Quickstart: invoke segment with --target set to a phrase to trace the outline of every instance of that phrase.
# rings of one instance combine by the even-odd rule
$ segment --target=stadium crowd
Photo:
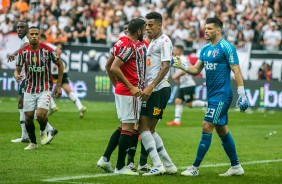
[[[123,25],[125,21],[135,17],[144,17],[148,12],[155,11],[160,12],[163,16],[163,30],[174,42],[179,41],[184,41],[187,47],[198,48],[205,43],[204,38],[204,25],[207,17],[217,16],[224,22],[223,37],[239,48],[250,42],[252,43],[252,49],[260,50],[264,49],[274,51],[281,49],[282,11],[281,12],[282,0],[141,0],[137,1],[131,0],[2,0],[0,7],[0,37],[10,32],[16,32],[16,25],[19,20],[24,19],[29,19],[29,26],[38,26],[47,36],[48,42],[55,43],[92,43],[112,45],[119,37],[122,33]]]

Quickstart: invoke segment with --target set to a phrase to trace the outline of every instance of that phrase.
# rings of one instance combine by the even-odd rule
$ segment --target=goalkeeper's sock
[[[118,144],[121,132],[121,128],[119,126],[118,129],[115,130],[111,136],[105,152],[103,155],[106,159],[107,157],[107,162],[111,161],[110,160],[111,155],[112,153],[116,148]]]
[[[222,141],[222,145],[224,149],[230,160],[231,164],[231,166],[234,166],[239,164],[239,162],[236,152],[235,144],[232,137],[230,133],[229,132],[224,136],[220,136],[220,137]]]
[[[141,146],[140,161],[139,162],[140,166],[144,166],[147,162],[148,154],[144,146],[142,140],[141,142]]]
[[[182,104],[180,105],[175,105],[175,115],[174,122],[176,122],[180,123],[183,110],[183,105]]]
[[[127,155],[128,156],[127,165],[132,162],[134,163],[134,158],[136,153],[136,149],[137,147],[139,134],[138,131],[134,129],[132,133],[131,140],[131,142]]]
[[[198,147],[196,159],[193,164],[193,166],[198,167],[201,163],[210,146],[212,138],[212,134],[210,133],[204,133],[203,131],[202,136],[202,137]]]
[[[123,130],[122,129],[120,136],[118,144],[118,155],[116,167],[118,170],[122,169],[125,165],[125,160],[127,153],[127,151],[131,143],[127,140],[130,140],[132,135],[132,132],[127,131]]]
[[[159,155],[164,165],[165,166],[169,166],[174,165],[169,156],[164,146],[163,142],[161,138],[157,133],[158,132],[155,132],[152,134],[154,139],[156,143],[156,147]]]

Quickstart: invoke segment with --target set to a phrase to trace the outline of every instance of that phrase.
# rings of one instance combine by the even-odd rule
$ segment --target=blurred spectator
[[[60,6],[60,9],[66,11],[64,12],[68,12],[72,7],[72,5],[71,1],[73,0],[61,0],[60,4],[59,8]]]
[[[123,12],[124,12],[128,21],[131,20],[136,8],[134,7],[132,2],[131,0],[127,0],[123,8]]]
[[[65,26],[64,30],[67,34],[67,41],[70,42],[75,42],[74,35],[73,37],[75,29],[74,23],[72,19],[69,19],[67,23],[67,26]]]
[[[258,22],[255,28],[254,32],[254,36],[252,44],[252,49],[257,50],[261,50],[264,48],[262,47],[263,41],[263,33],[262,29],[263,25],[263,22]]]
[[[87,28],[83,27],[83,23],[80,21],[79,20],[76,24],[75,31],[73,32],[73,36],[76,41],[76,43],[87,43],[86,29]]]
[[[263,42],[266,50],[271,51],[278,51],[281,43],[281,32],[277,30],[276,26],[277,27],[275,22],[271,22],[270,26],[272,27],[268,30],[266,30],[263,36]]]
[[[189,30],[188,36],[185,41],[186,45],[186,47],[192,47],[194,42],[198,41],[199,36],[198,35],[194,26],[191,26]]]
[[[27,2],[23,0],[17,0],[19,1],[15,1],[12,5],[11,10],[13,13],[24,14],[24,16],[25,18],[29,10],[29,6]]]
[[[58,44],[66,43],[68,39],[67,34],[65,31],[59,28],[57,23],[59,23],[55,20],[52,26],[50,26],[48,30],[45,33],[45,34],[47,38],[47,42],[49,43]]]
[[[226,39],[231,43],[234,45],[236,41],[238,33],[238,30],[236,28],[236,23],[233,22],[230,26],[230,28],[228,32],[227,33],[227,37]]]
[[[67,15],[67,14],[66,10],[62,9],[64,10],[61,10],[61,14],[58,18],[58,25],[59,29],[64,29],[67,25],[69,18]]]
[[[258,75],[258,80],[265,80],[269,81],[272,80],[272,71],[270,65],[266,63],[263,63],[262,67],[259,68]]]
[[[242,48],[245,44],[246,43],[243,32],[239,31],[237,37],[235,44],[235,46],[238,50],[238,48]]]
[[[246,21],[245,24],[245,29],[243,30],[244,38],[246,42],[252,42],[252,41],[254,37],[254,31],[251,26],[252,26],[252,25],[251,21]]]
[[[12,31],[13,29],[13,25],[12,20],[11,22],[9,17],[7,17],[6,16],[5,21],[3,21],[0,25],[0,29],[3,35],[4,33],[4,35]]]
[[[119,25],[117,21],[116,21],[112,23],[111,28],[110,35],[110,39],[109,37],[111,45],[113,45],[118,39],[120,35],[121,30],[120,29]]]
[[[107,35],[106,34],[105,28],[101,27],[97,27],[96,33],[95,36],[95,43],[104,44],[106,44]]]
[[[182,22],[179,22],[179,23],[176,29],[172,34],[172,38],[174,42],[182,42],[189,36],[189,32],[184,26]]]

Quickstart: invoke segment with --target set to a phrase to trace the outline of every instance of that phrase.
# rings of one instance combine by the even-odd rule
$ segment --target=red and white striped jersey
[[[132,85],[141,89],[143,89],[144,83],[143,81],[145,76],[145,65],[144,54],[145,53],[146,56],[146,51],[144,53],[143,47],[144,44],[139,42],[140,41],[135,42],[128,37],[127,36],[123,36],[119,38],[119,39],[115,44],[111,52],[112,55],[119,58],[120,60],[124,62],[124,63],[120,68],[123,74],[126,78]],[[132,95],[129,89],[122,83],[118,81],[116,86],[115,89],[115,93],[121,95],[123,95],[132,96]]]
[[[18,57],[16,65],[20,67],[21,67],[25,66],[26,84],[26,92],[29,93],[39,93],[45,91],[52,91],[53,83],[52,84],[51,66],[51,62],[56,63],[59,59],[59,58],[53,49],[46,45],[47,44],[40,43],[39,47],[36,51],[32,50],[31,51],[30,45],[28,45],[20,50],[18,54]]]

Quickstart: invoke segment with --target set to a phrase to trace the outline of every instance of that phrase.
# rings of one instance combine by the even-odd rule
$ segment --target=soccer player
[[[62,87],[67,94],[70,100],[76,105],[79,112],[80,119],[81,118],[83,118],[85,113],[87,110],[88,109],[84,106],[82,104],[80,100],[77,95],[71,89],[69,83],[69,79],[67,69],[68,68],[64,67],[64,70],[62,82]],[[40,36],[40,40],[44,43],[48,45],[50,47],[55,51],[60,58],[61,51],[62,52],[60,48],[57,47],[57,46],[50,43],[47,43],[47,39],[45,34],[41,34]],[[53,79],[53,83],[57,83],[58,77],[58,69],[57,65],[52,63],[51,66],[51,71]],[[58,110],[58,108],[53,98],[54,97],[51,97],[51,101],[49,113],[48,115],[51,115]]]
[[[107,68],[110,78],[115,86],[115,98],[117,114],[121,124],[121,128],[118,143],[118,157],[116,167],[113,173],[128,175],[138,175],[138,173],[132,171],[129,167],[125,165],[125,158],[131,142],[131,138],[134,125],[139,119],[141,105],[140,96],[144,87],[145,73],[145,56],[146,48],[143,49],[144,45],[138,42],[143,36],[145,21],[138,18],[130,20],[128,27],[128,34],[119,38],[119,39],[115,44],[110,57],[114,57],[113,63],[110,66],[110,70],[107,64]],[[105,168],[105,162],[109,164],[109,158],[104,154],[97,163],[101,168],[110,172],[112,171],[111,165],[108,165],[108,168]],[[118,131],[117,129],[114,134]]]
[[[162,117],[171,93],[171,88],[168,81],[170,64],[172,57],[172,45],[171,41],[167,35],[163,34],[162,29],[162,14],[155,12],[151,12],[146,15],[146,31],[147,35],[151,40],[148,49],[146,63],[146,73],[145,88],[141,97],[142,103],[140,120],[139,121],[139,130],[142,142],[150,157],[153,163],[153,168],[148,173],[144,173],[143,176],[157,175],[165,173],[172,174],[177,173],[177,169],[171,160],[165,148],[162,140],[155,130],[156,125]]]
[[[181,69],[190,74],[195,75],[199,74],[203,68],[205,68],[208,103],[208,107],[203,122],[202,136],[198,148],[196,158],[193,164],[180,174],[187,176],[196,176],[200,173],[198,169],[211,144],[212,134],[213,130],[215,129],[222,142],[223,147],[231,162],[231,166],[226,173],[220,174],[218,176],[224,176],[243,175],[244,171],[239,162],[236,151],[234,141],[227,127],[228,119],[228,110],[232,101],[233,94],[232,93],[230,78],[230,72],[233,71],[238,88],[237,90],[239,97],[236,104],[239,106],[241,111],[245,111],[249,105],[248,99],[246,98],[245,93],[243,80],[235,47],[223,38],[221,34],[223,25],[221,20],[216,17],[214,18],[207,18],[205,26],[205,38],[211,42],[203,47],[198,60],[194,66],[188,66],[181,62],[180,57],[176,57],[172,66]]]
[[[33,123],[34,113],[37,109],[36,114],[37,120],[40,125],[40,129],[43,133],[46,128],[47,120],[46,116],[49,108],[51,95],[52,86],[51,67],[51,61],[57,64],[59,68],[59,78],[58,83],[55,90],[55,97],[58,98],[61,96],[61,86],[63,70],[63,66],[62,62],[53,50],[48,46],[44,44],[39,42],[40,30],[36,27],[30,27],[27,36],[29,40],[29,44],[19,50],[16,67],[14,74],[14,76],[17,82],[22,79],[21,71],[23,66],[25,67],[26,82],[26,87],[24,95],[23,109],[25,113],[26,123],[26,129],[31,142],[24,150],[31,150],[37,148],[37,144],[36,139],[34,121]]]
[[[206,101],[198,100],[194,100],[195,96],[195,91],[196,83],[191,75],[179,69],[176,69],[174,75],[173,73],[172,79],[179,83],[179,87],[176,94],[175,103],[175,116],[173,121],[171,122],[167,122],[168,127],[169,126],[180,126],[181,124],[181,118],[183,110],[183,101],[189,108],[196,107],[204,107],[208,106]],[[174,55],[176,55],[180,57],[181,61],[187,65],[191,65],[189,60],[184,55],[184,50],[185,46],[183,42],[176,42],[174,45]]]
[[[11,140],[11,142],[16,143],[28,143],[29,139],[25,124],[25,115],[23,111],[23,99],[25,88],[25,74],[24,67],[23,65],[21,73],[22,77],[20,81],[19,90],[18,103],[18,107],[20,114],[20,122],[22,133],[21,137],[16,139]],[[18,54],[19,50],[29,44],[29,41],[26,35],[27,35],[28,29],[28,25],[27,20],[23,19],[17,23],[17,32],[18,36],[21,40],[21,44],[19,49],[14,52],[13,54],[8,57],[8,62],[10,62],[16,58],[14,57]],[[45,132],[41,132],[41,144],[46,144],[50,142],[53,138],[57,130],[51,126],[49,122],[47,120],[46,130],[48,133],[48,138],[45,134]]]

